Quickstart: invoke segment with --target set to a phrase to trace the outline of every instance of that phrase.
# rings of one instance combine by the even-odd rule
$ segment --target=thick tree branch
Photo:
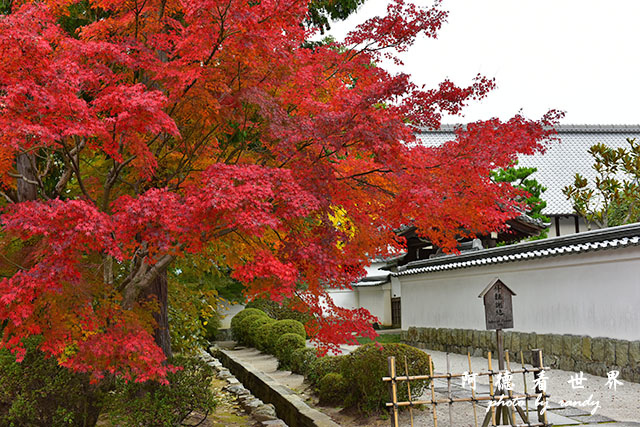
[[[131,309],[134,305],[141,292],[152,284],[153,280],[157,277],[160,272],[167,268],[169,264],[175,260],[175,256],[171,255],[164,255],[153,265],[149,265],[144,259],[143,261],[133,277],[124,288],[122,292],[123,297],[122,306],[126,309]]]

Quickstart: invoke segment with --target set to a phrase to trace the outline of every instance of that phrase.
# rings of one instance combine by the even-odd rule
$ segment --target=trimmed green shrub
[[[349,387],[348,383],[340,373],[331,372],[325,375],[319,382],[319,399],[321,404],[328,404],[339,405],[344,403],[349,394]]]
[[[363,412],[367,413],[378,409],[383,410],[389,398],[388,384],[381,381],[381,377],[388,376],[388,356],[395,356],[398,366],[402,366],[402,372],[406,371],[404,367],[405,355],[407,360],[409,375],[423,375],[429,372],[429,359],[426,353],[418,349],[405,344],[386,344],[381,348],[372,343],[360,347],[347,356],[342,368],[344,379],[351,385],[346,404],[356,406]],[[411,381],[411,396],[421,396],[429,384],[427,380],[422,381]],[[398,388],[398,400],[404,401],[408,400],[407,386]]]
[[[272,328],[275,324],[275,322],[270,322],[258,327],[258,331],[255,336],[255,347],[259,350],[263,352],[269,352],[269,348],[268,344],[271,331]]]
[[[306,332],[303,324],[295,320],[289,319],[281,320],[274,323],[269,333],[267,344],[268,349],[270,353],[275,354],[276,346],[278,339],[283,335],[287,333],[294,333],[300,335],[304,339],[306,339]]]
[[[249,333],[249,329],[253,324],[253,323],[259,319],[266,318],[266,316],[261,315],[257,314],[253,314],[245,317],[239,322],[237,324],[236,331],[235,329],[234,334],[239,344],[250,345],[248,333]]]
[[[321,379],[328,373],[342,373],[343,366],[347,356],[341,356],[325,356],[317,358],[311,365],[308,375],[309,381],[316,386],[318,386]]]
[[[294,350],[291,356],[290,370],[294,373],[303,375],[306,377],[310,373],[312,363],[317,359],[317,353],[315,349],[306,347]]]
[[[259,298],[250,302],[245,306],[248,308],[256,308],[262,310],[270,316],[278,320],[291,319],[299,321],[304,324],[305,324],[313,318],[311,314],[292,309],[293,304],[300,304],[301,302],[297,296],[293,298],[286,298],[280,303],[264,298]]]
[[[267,317],[267,314],[260,310],[252,308],[245,308],[245,309],[236,314],[231,320],[231,329],[233,334],[236,339],[238,339],[236,332],[238,326],[240,322],[246,317],[253,315],[262,315]]]
[[[5,349],[0,350],[0,426],[95,426],[102,408],[107,389],[106,382],[96,385],[90,383],[90,378],[88,374],[75,373],[58,365],[55,358],[47,358],[38,348],[41,338],[34,336],[24,340],[26,352],[23,362],[17,363],[14,355]]]
[[[274,323],[277,321],[270,317],[263,317],[261,316],[257,319],[249,326],[247,334],[247,343],[253,347],[258,348],[258,339],[260,335],[262,330],[262,326],[268,323]]]
[[[298,334],[294,333],[286,333],[281,335],[276,344],[276,355],[279,361],[279,368],[286,369],[290,368],[292,353],[298,349],[304,348],[306,344],[305,339]]]
[[[117,425],[150,427],[173,426],[181,425],[186,418],[194,412],[206,415],[215,407],[215,397],[210,386],[214,375],[214,369],[198,358],[189,358],[177,356],[170,360],[171,365],[183,367],[182,369],[166,375],[170,385],[163,385],[151,381],[140,383],[118,381],[117,391],[110,400],[107,408],[112,424]]]

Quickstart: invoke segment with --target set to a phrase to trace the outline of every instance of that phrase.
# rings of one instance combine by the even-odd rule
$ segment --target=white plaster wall
[[[370,313],[376,317],[381,325],[391,325],[391,298],[390,294],[391,290],[391,286],[388,284],[385,285],[366,287],[356,287],[360,305],[360,307],[367,309]]]
[[[370,276],[385,275],[389,273],[389,271],[385,270],[381,270],[381,268],[386,266],[387,265],[386,261],[372,261],[371,265],[365,267],[366,272],[366,276]]]
[[[339,307],[350,309],[359,308],[358,295],[355,290],[344,289],[346,290],[341,290],[331,289],[333,290],[328,290],[328,294],[332,299],[335,305]]]
[[[361,287],[356,287],[352,290],[329,290],[328,294],[337,306],[350,309],[359,308],[366,308],[372,315],[376,317],[381,325],[391,325],[391,286],[387,284],[379,286]]]
[[[556,235],[556,228],[555,219],[551,217],[551,225],[548,233],[548,237],[564,236],[565,235],[576,234],[575,229],[575,221],[574,217],[564,217],[560,216],[559,219],[559,225],[560,233]],[[579,225],[579,229],[581,233],[589,230],[587,224],[583,218],[579,217],[578,219]],[[594,224],[590,224],[591,230],[600,229]]]
[[[402,288],[401,283],[398,277],[391,276],[393,277],[390,278],[392,290],[391,288],[391,295],[394,299],[395,298],[401,297],[402,293],[401,292]]]
[[[640,247],[629,248],[547,258],[523,262],[516,262],[433,273],[404,276],[399,276],[402,288],[402,328],[406,329],[411,326],[480,329],[485,329],[483,304],[478,295],[493,278],[498,277],[517,294],[513,299],[514,321],[514,330],[525,332],[589,335],[631,340],[640,340]]]

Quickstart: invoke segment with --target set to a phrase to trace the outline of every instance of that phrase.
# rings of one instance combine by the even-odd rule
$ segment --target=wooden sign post
[[[496,329],[498,363],[500,372],[504,370],[503,329],[513,328],[513,318],[512,297],[516,295],[513,291],[502,282],[499,278],[495,278],[478,296],[483,299],[485,311],[486,330]],[[512,419],[510,408],[503,407],[504,411],[498,411],[498,420],[499,422],[501,412],[503,416],[503,422],[507,422],[511,423]],[[488,418],[486,418],[484,425],[488,424]]]

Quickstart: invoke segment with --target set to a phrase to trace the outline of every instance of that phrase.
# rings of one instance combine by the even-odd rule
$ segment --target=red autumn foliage
[[[0,175],[5,185],[9,176],[38,187],[38,200],[22,202],[10,184],[0,188],[7,203],[1,216],[3,243],[18,239],[32,249],[12,275],[0,281],[0,321],[5,322],[1,344],[21,356],[23,337],[42,333],[42,350],[73,370],[92,372],[96,380],[109,373],[140,380],[165,378],[164,354],[153,342],[152,306],[139,297],[157,275],[179,257],[205,251],[247,286],[247,298],[268,294],[275,302],[295,294],[319,320],[307,327],[315,339],[329,347],[352,340],[352,331],[373,337],[372,316],[364,310],[347,310],[324,301],[325,287],[345,287],[362,276],[367,259],[399,249],[393,230],[410,221],[434,242],[451,249],[458,237],[494,230],[515,214],[514,188],[491,181],[489,171],[509,165],[516,155],[543,149],[560,114],[551,112],[538,122],[519,117],[475,123],[458,132],[457,139],[435,149],[418,145],[413,132],[420,127],[438,127],[443,113],[458,114],[469,101],[483,98],[495,84],[480,75],[470,87],[458,87],[448,80],[431,90],[419,88],[404,74],[392,75],[374,64],[383,56],[406,50],[417,36],[435,37],[447,14],[438,7],[421,8],[401,0],[392,1],[387,17],[375,18],[358,27],[345,41],[311,48],[304,45],[314,30],[303,27],[309,0],[207,0],[89,1],[82,25],[72,30],[62,25],[80,1],[15,2],[11,13],[0,18]],[[15,169],[15,158],[28,155],[33,167],[31,177]]]

